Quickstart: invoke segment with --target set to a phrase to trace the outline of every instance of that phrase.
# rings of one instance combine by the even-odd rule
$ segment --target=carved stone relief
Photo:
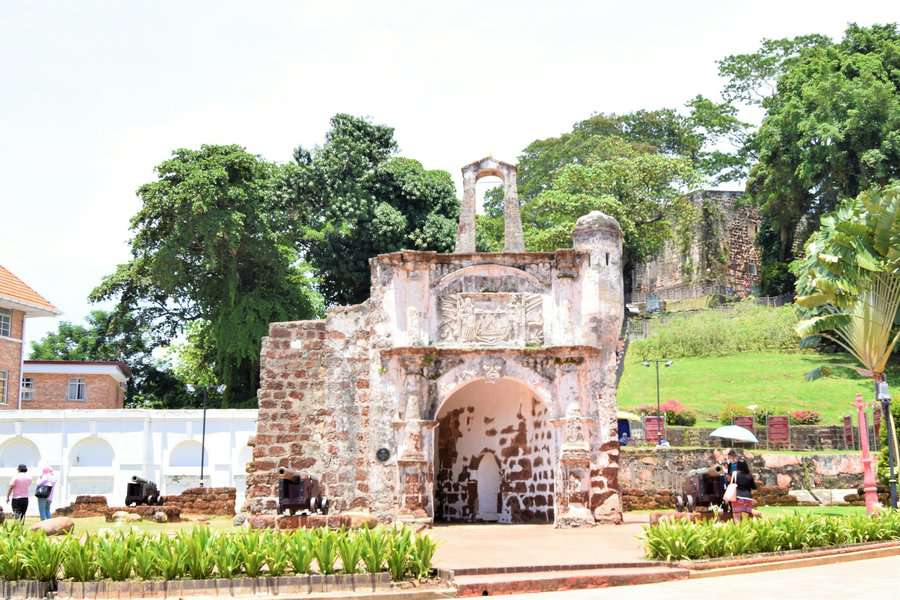
[[[505,360],[500,357],[486,357],[481,360],[481,372],[487,383],[495,383],[504,376],[505,366]]]
[[[543,341],[542,297],[538,294],[524,293],[458,293],[439,297],[439,338],[442,343],[492,346],[515,345],[541,345]]]

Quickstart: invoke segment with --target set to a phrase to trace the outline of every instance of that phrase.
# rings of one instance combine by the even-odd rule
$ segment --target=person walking
[[[23,464],[19,464],[17,470],[17,474],[10,483],[7,494],[7,500],[11,505],[15,518],[23,521],[28,507],[28,500],[29,488],[32,482],[31,477],[27,475],[27,467]]]
[[[735,522],[739,522],[746,518],[751,518],[753,505],[752,490],[756,489],[756,485],[746,461],[740,461],[736,463],[736,468],[732,475],[731,481],[736,485],[736,495],[735,499],[731,501],[732,517]]]
[[[50,509],[56,484],[56,479],[54,471],[48,464],[42,467],[42,474],[36,485],[35,492],[41,521],[46,520],[51,518],[51,511]]]

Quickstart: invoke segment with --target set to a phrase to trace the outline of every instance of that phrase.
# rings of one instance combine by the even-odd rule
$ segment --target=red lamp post
[[[857,394],[854,405],[857,409],[860,445],[864,475],[864,495],[867,513],[871,515],[877,510],[878,504],[877,490],[875,476],[872,463],[873,459],[869,451],[868,430],[864,408],[865,406],[861,394]]]

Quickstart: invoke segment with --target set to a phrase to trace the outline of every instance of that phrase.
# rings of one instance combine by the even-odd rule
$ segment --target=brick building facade
[[[123,408],[127,382],[132,373],[124,362],[112,361],[55,361],[25,360],[23,370],[23,382],[22,409],[112,409]]]
[[[35,409],[114,409],[123,407],[126,384],[132,373],[125,363],[105,361],[40,361],[25,360],[25,332],[28,318],[60,315],[59,310],[24,282],[4,267],[0,265],[0,410]]]
[[[58,315],[59,311],[43,297],[0,264],[0,410],[14,410],[20,408],[20,385],[24,355],[24,338],[27,318]]]

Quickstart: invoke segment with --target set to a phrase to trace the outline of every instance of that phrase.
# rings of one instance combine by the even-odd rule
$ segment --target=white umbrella
[[[641,416],[632,412],[621,410],[617,410],[617,419],[623,419],[630,420],[641,421]]]
[[[719,427],[710,433],[710,437],[715,437],[744,442],[758,443],[758,440],[753,433],[743,427],[734,425]]]

